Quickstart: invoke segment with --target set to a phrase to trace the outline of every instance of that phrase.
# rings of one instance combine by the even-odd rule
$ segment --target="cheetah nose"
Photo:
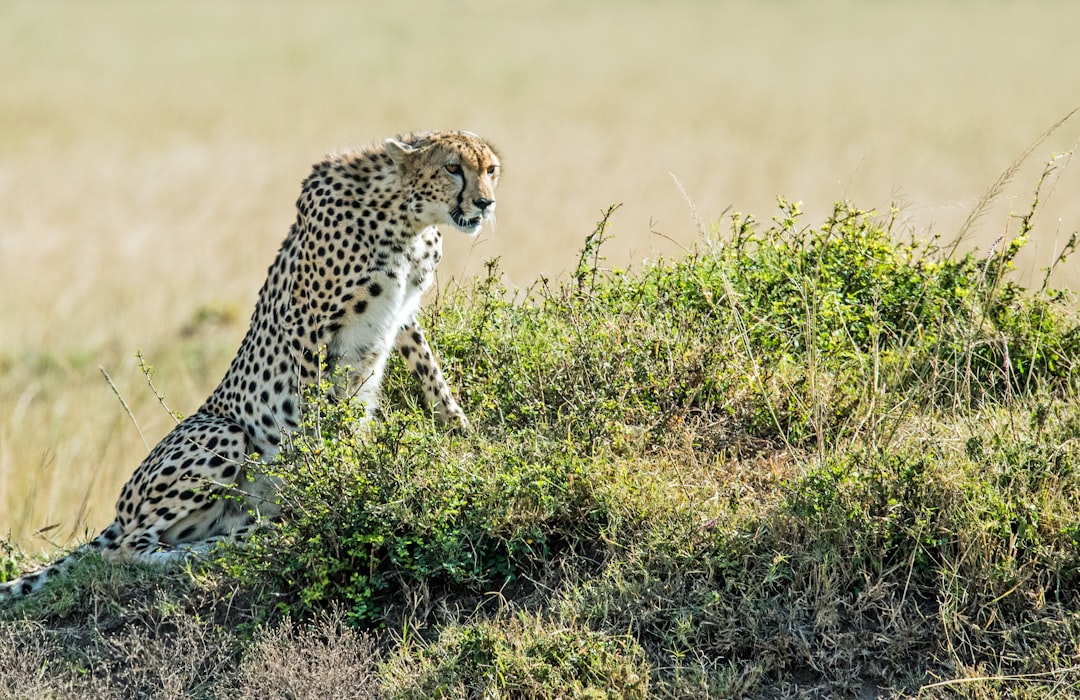
[[[479,209],[481,213],[485,213],[492,204],[494,204],[494,200],[486,198],[476,198],[473,203]]]

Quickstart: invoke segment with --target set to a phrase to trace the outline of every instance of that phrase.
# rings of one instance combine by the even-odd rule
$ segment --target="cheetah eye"
[[[462,174],[462,169],[460,165],[452,163],[445,166],[446,171],[451,174],[456,176]]]
[[[495,174],[497,169],[495,165],[490,165],[487,169],[486,171],[488,175],[493,175]]]

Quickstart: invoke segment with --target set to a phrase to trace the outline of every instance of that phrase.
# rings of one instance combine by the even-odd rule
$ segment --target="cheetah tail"
[[[39,570],[0,584],[0,604],[31,595],[41,589],[49,581],[61,575],[82,556],[91,551],[98,551],[104,548],[118,537],[120,533],[120,523],[115,521],[111,525],[101,532],[98,536],[62,558],[50,564]]]

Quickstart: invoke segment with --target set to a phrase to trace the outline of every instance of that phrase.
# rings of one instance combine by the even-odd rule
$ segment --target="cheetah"
[[[375,410],[385,366],[394,347],[421,385],[424,398],[438,422],[452,429],[466,429],[469,423],[446,382],[416,317],[423,292],[430,286],[442,252],[441,225],[475,236],[485,221],[493,220],[501,162],[494,148],[475,134],[461,131],[431,131],[399,135],[378,145],[330,156],[313,167],[296,202],[297,214],[260,291],[250,326],[222,381],[201,407],[156,444],[123,488],[116,505],[116,518],[96,538],[49,566],[0,585],[0,599],[33,594],[83,552],[97,549],[106,560],[166,565],[208,551],[216,542],[239,540],[277,514],[274,483],[253,468],[253,459],[272,462],[288,434],[299,429],[304,393],[324,377],[335,376],[332,398],[357,401],[368,419]]]

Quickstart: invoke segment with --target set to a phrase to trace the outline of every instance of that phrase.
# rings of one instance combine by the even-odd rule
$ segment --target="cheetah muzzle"
[[[483,220],[481,216],[477,216],[472,218],[466,218],[463,213],[460,207],[451,210],[450,215],[452,222],[462,231],[471,235],[476,235],[479,231]]]

